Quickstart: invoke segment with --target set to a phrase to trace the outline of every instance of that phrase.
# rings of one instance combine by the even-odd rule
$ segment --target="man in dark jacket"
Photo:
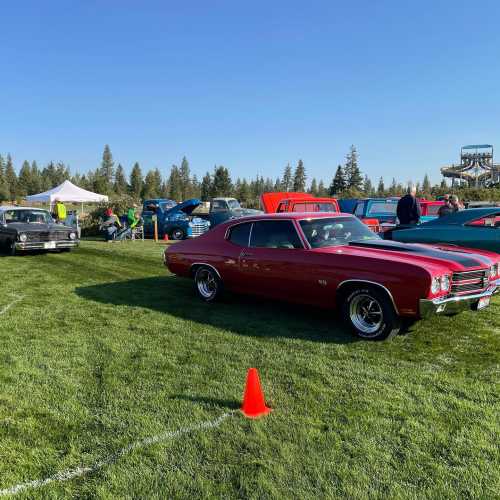
[[[415,225],[419,223],[421,215],[421,209],[419,200],[416,197],[416,187],[412,185],[408,187],[407,194],[401,198],[398,202],[397,209],[397,216],[399,220],[400,225]]]

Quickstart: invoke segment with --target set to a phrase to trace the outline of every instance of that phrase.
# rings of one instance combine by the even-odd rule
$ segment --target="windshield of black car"
[[[354,217],[336,217],[334,218],[314,218],[301,220],[300,225],[305,236],[312,248],[319,248],[339,246],[348,244],[353,241],[377,240],[381,238],[373,232],[364,224]]]
[[[23,223],[44,224],[48,224],[53,222],[52,218],[48,212],[44,210],[33,210],[24,209],[20,210],[8,210],[4,212],[4,219],[6,224],[13,223]]]

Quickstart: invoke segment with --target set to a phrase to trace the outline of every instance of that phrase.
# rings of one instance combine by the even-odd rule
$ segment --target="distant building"
[[[471,187],[491,187],[500,184],[500,164],[494,163],[493,154],[493,145],[483,144],[481,145],[474,145],[462,146],[460,156],[460,164],[442,167],[441,170],[443,177],[452,179],[452,187],[456,184],[465,184]]]

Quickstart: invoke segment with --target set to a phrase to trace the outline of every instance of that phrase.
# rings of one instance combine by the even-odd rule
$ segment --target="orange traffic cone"
[[[256,368],[250,368],[247,373],[247,378],[241,410],[244,415],[249,418],[258,418],[269,413],[272,410],[266,406],[263,392],[260,383],[258,372]]]

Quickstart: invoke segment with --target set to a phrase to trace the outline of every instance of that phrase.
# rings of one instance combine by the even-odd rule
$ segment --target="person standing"
[[[60,200],[56,199],[55,202],[55,209],[56,221],[61,224],[64,223],[67,217],[67,211],[65,206]]]
[[[416,197],[416,186],[410,185],[407,190],[407,194],[401,198],[398,202],[397,209],[397,216],[399,220],[400,225],[415,225],[419,223],[421,215],[421,208],[419,200]]]

